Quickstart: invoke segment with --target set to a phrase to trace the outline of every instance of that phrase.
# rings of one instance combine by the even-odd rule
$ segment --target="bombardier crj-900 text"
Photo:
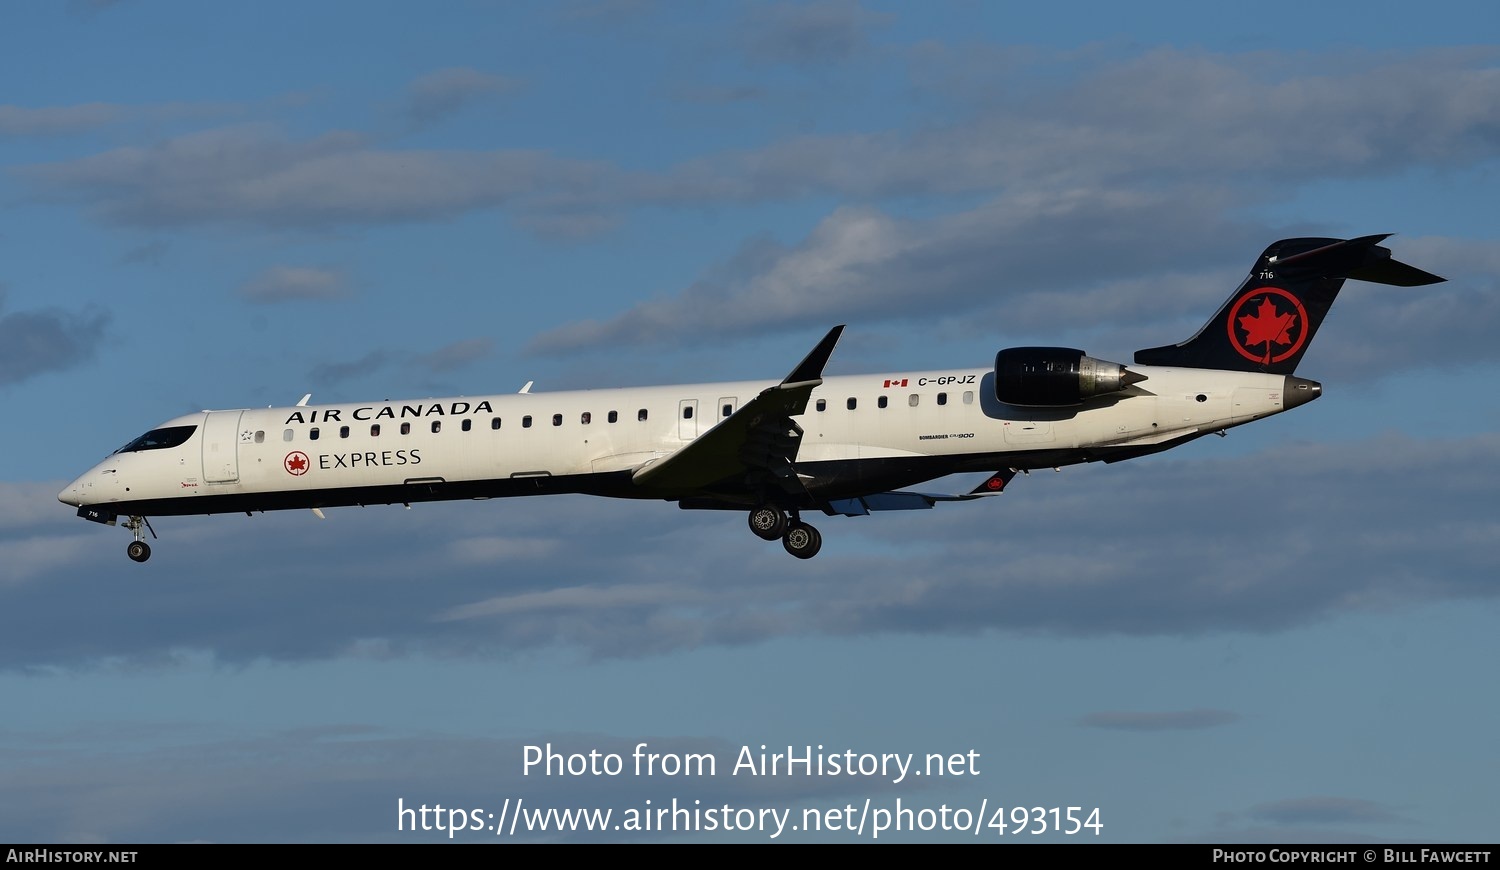
[[[1195,336],[1181,343],[1137,351],[1129,368],[1060,346],[1001,349],[991,367],[825,377],[822,372],[844,327],[834,327],[780,383],[753,381],[565,392],[519,394],[329,405],[202,412],[170,420],[129,442],[58,494],[84,518],[131,529],[130,559],[149,559],[148,517],[570,493],[675,501],[684,509],[743,510],[755,536],[780,541],[792,556],[811,559],[821,547],[821,535],[802,518],[809,512],[860,517],[872,511],[929,508],[938,502],[975,499],[1001,491],[1017,471],[1148,455],[1304,404],[1320,396],[1320,384],[1292,375],[1346,278],[1410,287],[1444,280],[1391,258],[1382,235],[1354,239],[1294,238],[1267,247],[1244,282]],[[949,474],[992,472],[973,492],[951,495],[899,490]]]

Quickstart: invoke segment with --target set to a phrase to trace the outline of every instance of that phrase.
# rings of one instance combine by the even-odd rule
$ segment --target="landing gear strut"
[[[800,559],[810,559],[818,553],[821,547],[821,535],[814,527],[801,521],[795,510],[789,519],[787,513],[772,505],[762,505],[749,513],[749,526],[752,532],[763,540],[771,541],[780,539],[788,553]]]
[[[135,562],[142,563],[148,560],[151,554],[151,548],[145,541],[145,531],[150,531],[153,539],[157,537],[147,518],[143,516],[130,516],[123,525],[132,532],[134,539],[127,547],[127,556]]]

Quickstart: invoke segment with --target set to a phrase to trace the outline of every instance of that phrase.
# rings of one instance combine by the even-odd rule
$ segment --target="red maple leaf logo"
[[[308,468],[308,460],[305,454],[297,451],[287,455],[284,461],[285,468],[291,474],[295,476],[299,476],[305,473]]]
[[[1297,315],[1279,312],[1269,298],[1263,298],[1255,314],[1239,317],[1240,327],[1246,331],[1245,345],[1265,345],[1268,355],[1271,343],[1282,345],[1292,343],[1288,332],[1296,325]]]

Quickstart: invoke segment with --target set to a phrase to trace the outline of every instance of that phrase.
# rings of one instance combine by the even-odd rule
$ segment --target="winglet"
[[[1005,468],[993,474],[969,493],[971,495],[998,494],[1002,492],[1007,484],[1014,478],[1017,473],[1015,469]]]
[[[846,325],[838,325],[831,329],[827,334],[806,356],[780,384],[784,387],[799,384],[821,382],[822,371],[829,359]]]
[[[305,394],[297,403],[295,407],[303,407],[307,405],[310,400],[312,393]]]

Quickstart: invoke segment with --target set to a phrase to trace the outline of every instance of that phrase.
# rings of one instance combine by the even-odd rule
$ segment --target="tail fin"
[[[1390,250],[1378,245],[1389,233],[1346,240],[1327,238],[1297,238],[1278,241],[1264,251],[1245,280],[1216,313],[1192,338],[1178,344],[1140,350],[1134,354],[1135,364],[1292,374],[1347,278],[1398,286],[1415,286],[1437,283],[1446,280],[1392,259]]]

